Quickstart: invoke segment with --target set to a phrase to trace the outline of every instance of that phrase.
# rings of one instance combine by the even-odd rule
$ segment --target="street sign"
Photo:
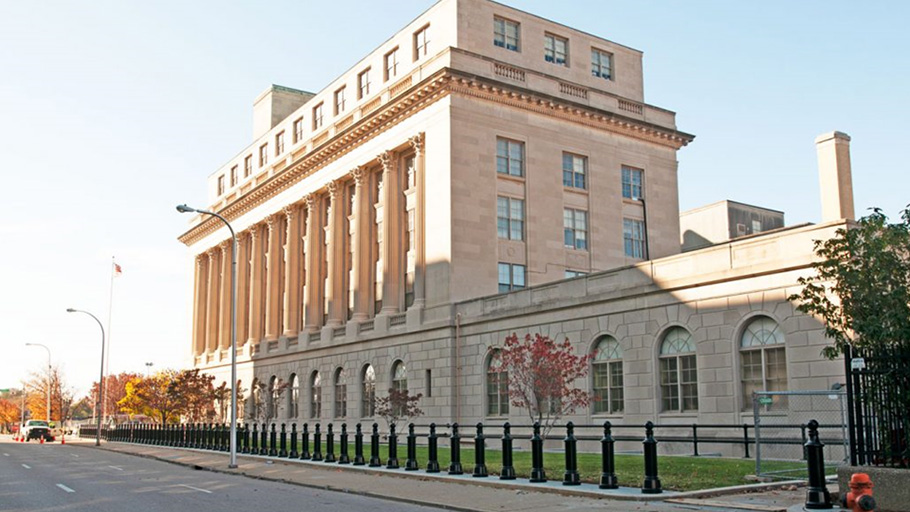
[[[764,405],[771,405],[773,402],[773,398],[769,396],[759,396],[758,399],[759,404]]]
[[[864,358],[858,357],[860,358],[852,358],[851,361],[851,369],[854,370],[861,370],[865,368],[865,362]]]

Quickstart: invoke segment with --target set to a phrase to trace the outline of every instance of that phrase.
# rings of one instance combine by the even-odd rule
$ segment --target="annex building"
[[[238,385],[248,396],[254,382],[289,382],[289,390],[271,410],[278,421],[373,422],[375,397],[394,387],[422,393],[423,421],[471,423],[526,418],[524,412],[510,409],[496,352],[508,334],[538,333],[572,341],[578,352],[596,354],[586,383],[596,400],[573,421],[742,423],[750,420],[752,390],[825,389],[842,377],[842,367],[819,356],[825,340],[822,326],[788,301],[799,277],[811,273],[812,240],[829,237],[852,216],[847,136],[837,132],[817,140],[826,207],[823,224],[771,229],[750,222],[743,236],[708,242],[682,253],[676,153],[695,137],[677,128],[673,111],[647,104],[643,96],[642,52],[487,0],[441,0],[316,94],[273,85],[255,100],[253,143],[208,178],[209,208],[228,219],[238,233]],[[197,215],[181,238],[195,257],[192,347],[195,367],[229,381],[231,237],[219,220]]]

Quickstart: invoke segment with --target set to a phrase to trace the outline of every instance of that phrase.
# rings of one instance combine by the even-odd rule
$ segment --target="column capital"
[[[390,151],[385,151],[380,154],[377,157],[383,168],[387,172],[395,172],[395,164],[397,156],[394,152]]]
[[[286,217],[289,224],[292,220],[295,214],[297,209],[295,204],[290,204],[292,205],[287,205],[283,208],[283,212]]]
[[[278,214],[271,214],[267,216],[266,215],[265,220],[266,224],[270,233],[277,227],[277,220]]]
[[[219,244],[219,248],[221,249],[222,254],[226,253],[229,249],[231,243],[230,239],[223,241]]]
[[[306,205],[308,213],[312,213],[316,206],[316,198],[315,194],[307,194],[303,199]]]
[[[215,258],[214,257],[217,249],[216,247],[212,247],[208,249],[207,248],[206,253],[209,259]]]
[[[251,242],[255,242],[258,236],[259,226],[257,223],[249,228],[245,231],[244,232],[248,234],[250,238]]]
[[[332,200],[337,199],[338,194],[342,188],[339,183],[339,180],[334,180],[328,183],[327,188],[329,195],[332,199]]]
[[[409,138],[408,141],[411,146],[415,152],[417,157],[420,157],[423,153],[425,145],[425,136],[424,132],[419,133],[419,134]]]
[[[363,183],[366,176],[366,168],[363,166],[358,166],[353,169],[351,173],[354,179],[356,186],[361,186]]]

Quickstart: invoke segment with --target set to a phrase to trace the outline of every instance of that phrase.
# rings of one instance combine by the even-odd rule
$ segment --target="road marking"
[[[189,485],[183,484],[176,484],[179,486],[187,487],[187,488],[201,492],[212,494],[212,491],[195,487]]]
[[[118,467],[111,465],[107,466],[118,471],[123,471],[123,468]]]
[[[73,493],[76,492],[72,489],[62,484],[57,483],[56,486],[69,493]]]
[[[31,467],[29,465],[25,464],[20,464],[26,469],[31,469]]]
[[[7,453],[3,453],[3,455],[8,457],[11,456]]]
[[[77,454],[69,454],[72,456],[77,458],[80,456]]]

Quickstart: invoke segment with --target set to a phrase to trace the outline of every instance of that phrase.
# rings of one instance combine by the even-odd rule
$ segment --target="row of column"
[[[310,194],[238,234],[237,279],[237,345],[298,336],[300,330],[312,333],[324,326],[339,327],[349,321],[362,322],[377,314],[392,315],[410,308],[425,307],[425,168],[424,135],[409,138],[410,151],[387,151],[376,157],[382,170],[375,173],[369,165],[356,167],[346,176],[331,182],[325,189]],[[194,354],[212,353],[230,348],[231,241],[227,240],[196,257],[193,338]]]

